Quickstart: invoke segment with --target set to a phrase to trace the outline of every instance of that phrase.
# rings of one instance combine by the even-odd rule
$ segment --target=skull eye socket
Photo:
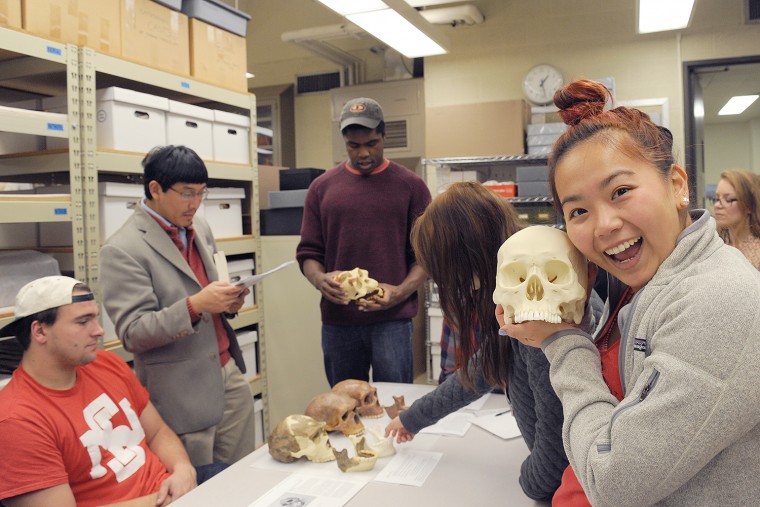
[[[571,270],[567,264],[561,261],[554,260],[547,262],[546,266],[545,266],[547,278],[550,283],[561,284],[566,284],[572,282]]]
[[[496,278],[506,286],[517,286],[524,282],[527,278],[526,265],[519,263],[511,263],[505,264],[500,268],[500,276]]]
[[[370,404],[373,400],[372,401],[372,396],[371,394],[367,394],[363,399],[363,404]]]

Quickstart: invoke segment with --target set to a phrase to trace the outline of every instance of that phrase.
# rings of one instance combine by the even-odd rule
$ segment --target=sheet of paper
[[[266,272],[242,278],[235,283],[235,285],[247,287],[250,287],[259,281],[268,276],[290,265],[295,264],[296,260],[292,260],[284,263]]]
[[[415,486],[422,486],[429,475],[433,471],[443,455],[439,452],[418,451],[409,449],[402,452],[397,453],[393,459],[380,471],[375,478],[376,481]]]
[[[248,506],[253,507],[307,506],[312,507],[340,507],[346,504],[363,487],[365,483],[346,480],[329,479],[300,474],[292,474],[278,484],[257,500]]]
[[[482,412],[479,416],[472,418],[472,423],[503,439],[509,439],[521,436],[521,433],[518,427],[512,412],[507,410],[493,410],[486,412]]]
[[[426,433],[431,434],[445,435],[463,437],[470,428],[473,415],[469,413],[454,412],[441,419],[435,424],[422,429],[419,433],[422,434]]]
[[[464,407],[460,410],[467,410],[476,411],[481,410],[485,403],[493,393],[489,393],[482,396],[478,399]]]

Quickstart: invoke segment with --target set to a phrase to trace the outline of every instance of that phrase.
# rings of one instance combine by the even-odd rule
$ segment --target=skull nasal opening
[[[535,275],[531,275],[528,281],[526,291],[526,296],[528,300],[537,301],[541,301],[544,296],[544,289],[539,277]]]

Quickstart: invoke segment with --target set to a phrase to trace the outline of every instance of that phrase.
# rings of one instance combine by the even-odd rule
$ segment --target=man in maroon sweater
[[[341,111],[340,124],[349,159],[316,179],[310,186],[306,198],[300,241],[296,256],[303,273],[312,285],[321,292],[322,344],[326,375],[331,386],[345,379],[369,380],[370,366],[373,381],[412,383],[413,379],[412,340],[412,318],[417,312],[417,291],[427,276],[416,263],[409,237],[412,224],[431,201],[431,195],[423,180],[407,168],[384,158],[385,126],[382,109],[376,101],[368,98],[357,98],[348,102]],[[370,277],[378,281],[384,293],[359,302],[351,301],[334,277],[340,271],[352,270],[357,267],[368,270]]]

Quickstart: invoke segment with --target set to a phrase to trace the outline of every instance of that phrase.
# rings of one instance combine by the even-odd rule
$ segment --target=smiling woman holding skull
[[[392,420],[386,430],[386,435],[394,435],[398,442],[408,441],[420,430],[473,401],[494,388],[506,389],[518,425],[531,453],[522,464],[519,482],[526,495],[533,499],[546,500],[552,498],[568,462],[563,449],[561,436],[562,408],[549,383],[549,364],[541,351],[521,344],[515,340],[506,341],[498,336],[498,324],[493,315],[495,306],[492,299],[496,278],[496,259],[499,248],[505,240],[520,230],[522,225],[511,205],[478,183],[465,182],[451,185],[444,193],[436,197],[413,226],[411,238],[418,262],[438,285],[441,307],[452,329],[461,336],[469,336],[479,321],[482,335],[479,340],[460,340],[457,354],[461,367],[434,391],[413,403],[411,407]]]
[[[760,495],[760,482],[746,470],[760,470],[760,334],[760,274],[734,249],[727,247],[716,233],[714,221],[705,210],[689,210],[687,172],[673,162],[671,133],[651,122],[645,113],[623,107],[604,110],[610,92],[600,83],[579,80],[557,91],[554,101],[569,128],[555,144],[550,161],[550,177],[556,205],[566,221],[569,239],[587,258],[610,274],[610,297],[605,316],[618,307],[618,318],[611,318],[595,338],[619,349],[621,400],[609,392],[598,349],[590,335],[569,324],[534,321],[503,324],[502,331],[528,345],[542,348],[551,365],[551,382],[565,409],[563,435],[566,452],[592,505],[742,505],[755,503]],[[629,303],[620,300],[627,291],[632,296]],[[499,307],[496,318],[505,318]]]

